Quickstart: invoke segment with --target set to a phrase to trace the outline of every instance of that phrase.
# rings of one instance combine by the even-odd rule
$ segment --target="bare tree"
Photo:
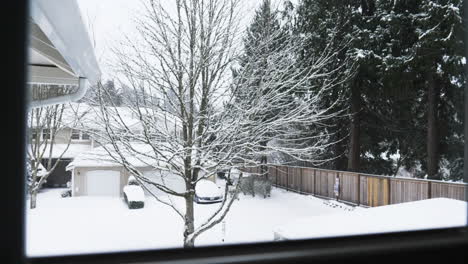
[[[56,141],[60,133],[64,131],[66,128],[73,127],[73,125],[78,119],[71,107],[63,104],[34,108],[29,111],[28,116],[28,125],[30,133],[27,154],[29,163],[28,188],[28,192],[30,196],[30,209],[36,208],[37,198],[37,194],[49,177],[57,167],[70,145],[71,140],[71,136],[66,137],[64,143],[62,143],[63,148],[57,149]],[[45,166],[43,164],[46,159]],[[63,118],[66,117],[67,121]],[[66,109],[68,110],[65,114]]]
[[[282,48],[263,55],[263,77],[260,82],[252,69],[257,66],[258,58],[249,58],[238,66],[239,0],[175,0],[172,7],[155,0],[147,3],[145,15],[138,18],[139,39],[128,38],[126,45],[116,50],[122,85],[126,85],[133,92],[124,99],[125,110],[140,121],[136,124],[129,124],[122,108],[116,106],[101,104],[98,122],[101,126],[101,134],[96,136],[113,160],[121,164],[159,201],[173,208],[184,223],[184,247],[193,247],[197,237],[222,221],[228,212],[235,199],[229,199],[227,184],[224,189],[225,199],[213,213],[205,219],[195,218],[194,196],[197,183],[212,176],[221,168],[243,168],[258,165],[258,157],[276,152],[310,161],[318,151],[322,151],[327,146],[324,139],[328,136],[325,129],[313,137],[305,137],[298,126],[317,124],[337,114],[321,108],[320,96],[340,80],[329,80],[330,72],[322,72],[333,53],[325,50],[323,56],[311,59],[311,67],[293,67],[295,61],[294,54],[302,45],[300,39],[286,39]],[[162,180],[151,178],[135,164],[135,159],[158,172]],[[173,188],[163,180],[169,174],[183,181],[183,190]],[[97,93],[103,102],[110,96],[101,84]],[[319,93],[312,94],[309,89],[312,84],[322,87]],[[166,194],[166,198],[155,195],[150,186]],[[258,118],[269,112],[275,112],[274,117]],[[236,75],[232,75],[232,68],[236,68]]]

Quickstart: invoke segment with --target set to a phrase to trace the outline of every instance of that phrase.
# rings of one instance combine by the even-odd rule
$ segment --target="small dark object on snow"
[[[221,169],[217,171],[217,176],[222,179],[226,179],[226,175],[228,172],[229,171],[225,169]]]
[[[71,197],[72,195],[72,194],[71,190],[66,190],[61,193],[61,197],[65,198],[67,197]]]

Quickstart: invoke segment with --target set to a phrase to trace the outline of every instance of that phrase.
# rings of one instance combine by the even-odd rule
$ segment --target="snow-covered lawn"
[[[46,189],[38,195],[37,208],[27,212],[26,249],[28,256],[37,256],[133,250],[181,247],[183,223],[179,216],[170,208],[147,196],[144,209],[129,210],[123,199],[106,197],[75,197],[63,198],[59,195],[63,189]],[[196,239],[196,246],[226,243],[234,243],[268,241],[274,241],[274,229],[278,226],[293,220],[307,217],[352,211],[356,208],[344,204],[289,192],[281,189],[273,188],[271,198],[264,198],[239,195],[240,200],[235,202],[226,218],[225,224],[219,224]],[[195,204],[196,219],[204,219],[220,204]],[[366,210],[361,207],[355,210]]]
[[[423,200],[370,208],[365,210],[359,210],[350,214],[341,214],[339,218],[334,215],[328,215],[309,217],[294,220],[290,222],[277,227],[274,231],[276,240],[290,239],[322,238],[327,237],[382,233],[405,231],[411,231],[443,228],[462,227],[467,225],[467,202],[453,199],[443,198],[434,198]]]

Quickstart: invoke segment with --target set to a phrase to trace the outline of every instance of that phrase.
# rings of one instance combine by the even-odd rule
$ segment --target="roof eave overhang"
[[[29,62],[29,68],[30,76],[29,83],[36,84],[75,85],[78,87],[70,94],[54,96],[46,96],[39,99],[33,99],[31,103],[31,107],[36,107],[79,100],[86,93],[86,89],[91,85],[95,84],[99,79],[101,74],[94,53],[94,49],[82,21],[78,6],[75,1],[47,0],[34,0],[30,2],[31,6],[31,29],[30,52],[39,57],[42,63],[36,64]]]

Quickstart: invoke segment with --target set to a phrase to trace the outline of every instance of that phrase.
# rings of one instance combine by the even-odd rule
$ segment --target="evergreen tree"
[[[240,62],[240,67],[242,67],[243,74],[249,78],[244,80],[243,76],[236,76],[237,81],[249,85],[239,85],[240,89],[235,92],[237,100],[247,101],[251,104],[256,104],[255,100],[251,100],[251,98],[259,98],[254,96],[249,96],[249,94],[258,92],[265,93],[269,93],[270,91],[262,88],[262,83],[269,82],[272,76],[269,76],[268,70],[271,66],[269,65],[270,57],[275,55],[283,46],[286,39],[285,33],[281,30],[278,11],[272,8],[271,0],[263,0],[262,4],[256,12],[252,22],[249,26],[244,41],[244,52]],[[264,120],[273,119],[276,113],[281,110],[273,107],[262,113],[258,113],[256,118]],[[267,156],[263,154],[260,158],[261,163],[267,163]],[[257,58],[256,63],[252,63],[252,58]],[[265,165],[262,170],[265,173],[267,169]],[[267,142],[263,142],[262,145],[266,146]]]
[[[452,164],[451,169],[456,180],[459,176],[460,166],[455,166],[463,156],[462,104],[464,80],[463,65],[465,60],[463,47],[462,28],[462,15],[460,11],[462,4],[462,0],[440,0],[436,1],[422,0],[420,7],[420,13],[415,17],[414,22],[418,39],[414,46],[415,58],[411,63],[415,70],[419,85],[423,86],[421,90],[423,98],[422,102],[426,104],[425,111],[426,127],[426,155],[421,162],[429,179],[442,179],[441,166],[442,158]]]
[[[117,89],[113,80],[108,80],[103,84],[99,83],[95,85],[101,85],[101,91],[107,94],[103,97],[101,99],[105,101],[101,102],[106,105],[110,105],[121,106],[123,101],[123,96],[122,91]],[[98,88],[97,86],[91,86],[88,90],[83,98],[80,102],[84,102],[93,105],[100,105],[99,97],[97,92]]]
[[[325,167],[380,174],[396,174],[401,167],[416,168],[414,175],[420,178],[426,174],[433,179],[448,178],[461,179],[463,144],[463,87],[464,83],[463,66],[465,61],[461,31],[461,0],[388,1],[378,0],[320,1],[302,0],[297,9],[296,33],[306,36],[308,44],[302,52],[302,58],[316,56],[328,46],[346,44],[335,59],[334,67],[338,67],[347,59],[355,63],[345,68],[355,67],[355,76],[335,89],[325,98],[331,102],[340,96],[344,99],[339,107],[347,110],[348,117],[335,118],[328,126],[335,131],[335,140],[347,138],[335,144],[329,157],[339,157]]]

